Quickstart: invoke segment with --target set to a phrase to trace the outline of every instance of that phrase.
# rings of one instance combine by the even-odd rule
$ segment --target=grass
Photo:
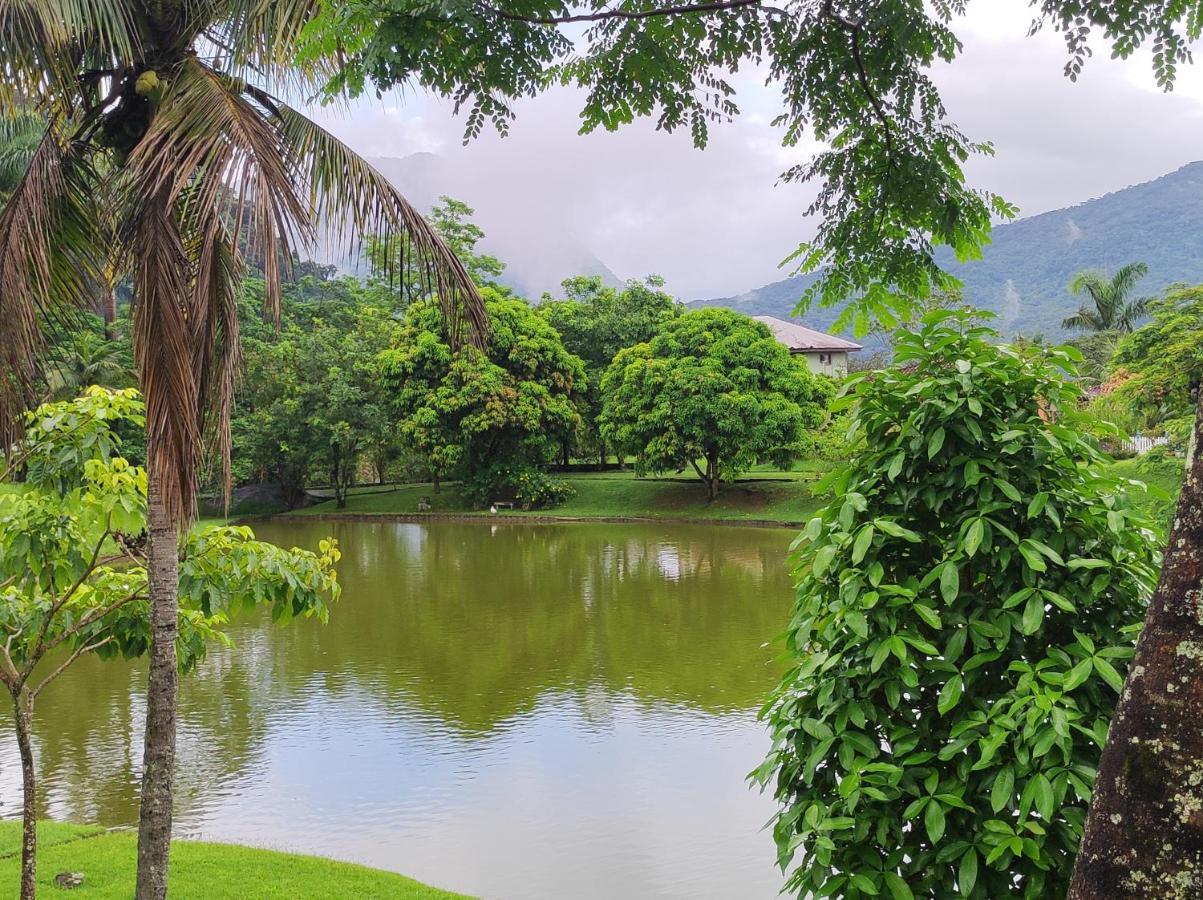
[[[1185,474],[1184,460],[1172,458],[1150,459],[1145,456],[1112,462],[1108,467],[1114,476],[1142,481],[1148,488],[1144,489],[1133,488],[1130,493],[1134,505],[1160,524],[1168,531]]]
[[[826,463],[813,463],[790,472],[758,472],[726,485],[716,500],[708,503],[704,485],[693,477],[636,478],[630,470],[570,474],[562,477],[574,488],[574,496],[556,507],[543,510],[500,510],[498,516],[551,516],[567,518],[599,518],[670,519],[797,524],[807,521],[824,499],[814,491],[815,482],[830,470]],[[430,484],[411,484],[392,487],[363,487],[351,492],[345,510],[337,510],[331,501],[297,511],[293,515],[359,514],[364,515],[417,515],[419,501],[426,497],[434,513],[465,515],[492,515],[487,511],[474,510],[456,493],[454,485],[445,485],[439,494],[434,494]]]
[[[454,900],[463,896],[442,891],[392,873],[324,859],[230,845],[180,841],[172,846],[170,889],[171,900],[272,900],[326,900],[332,898],[407,900]],[[106,832],[94,827],[47,822],[39,823],[39,894],[50,897],[77,897],[89,900],[126,900],[133,895],[136,854],[136,834],[131,831]],[[11,820],[0,821],[0,884],[11,886],[13,896],[19,883],[20,822]],[[64,871],[84,873],[83,886],[66,892],[54,884],[55,875]]]

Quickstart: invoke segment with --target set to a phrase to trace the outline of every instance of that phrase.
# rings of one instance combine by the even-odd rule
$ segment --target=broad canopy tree
[[[585,381],[583,362],[566,351],[556,331],[522,300],[506,297],[489,287],[483,290],[491,333],[486,348],[452,348],[437,309],[427,302],[410,306],[395,345],[379,355],[379,371],[406,441],[426,456],[434,478],[462,475],[467,494],[485,505],[492,499],[516,499],[534,506],[549,499],[543,472],[564,439],[571,437],[581,423],[575,400]]]
[[[620,452],[634,455],[637,473],[693,468],[705,484],[710,499],[717,497],[722,482],[762,461],[785,467],[803,453],[808,430],[822,425],[833,389],[831,381],[811,374],[804,360],[793,357],[764,324],[730,310],[715,308],[688,312],[669,322],[648,342],[618,352],[603,378],[600,428],[603,439]]]
[[[662,325],[681,313],[682,306],[665,291],[663,278],[651,275],[642,280],[630,280],[620,289],[605,285],[599,275],[569,278],[562,283],[564,299],[553,299],[546,295],[536,309],[560,334],[567,350],[585,362],[587,383],[583,392],[578,392],[584,421],[578,449],[593,455],[604,465],[609,451],[599,432],[599,418],[602,406],[601,385],[602,376],[619,351],[652,339]]]

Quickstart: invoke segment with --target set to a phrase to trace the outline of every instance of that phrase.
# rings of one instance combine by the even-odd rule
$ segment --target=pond
[[[754,714],[781,671],[775,640],[787,621],[791,592],[784,564],[789,531],[712,526],[455,522],[403,523],[301,521],[264,523],[256,530],[265,540],[311,547],[326,534],[338,537],[345,554],[339,570],[345,591],[327,626],[306,621],[279,628],[258,615],[235,626],[236,649],[216,652],[181,686],[177,835],[326,855],[401,872],[442,887],[491,898],[773,898],[781,887],[770,833],[762,830],[773,804],[746,785],[745,776],[763,758],[768,741]],[[35,733],[47,815],[112,826],[136,823],[145,666],[83,660],[40,698]],[[0,815],[19,815],[19,768],[8,721],[0,745]]]

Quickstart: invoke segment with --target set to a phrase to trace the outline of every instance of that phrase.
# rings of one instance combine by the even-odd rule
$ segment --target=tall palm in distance
[[[1076,314],[1063,320],[1062,327],[1095,332],[1131,332],[1146,313],[1149,297],[1130,299],[1138,281],[1147,275],[1148,267],[1145,263],[1135,262],[1124,266],[1111,277],[1100,271],[1085,271],[1077,274],[1069,283],[1069,292],[1075,296],[1088,296],[1091,305],[1083,304]]]
[[[318,228],[331,228],[334,242],[376,232],[400,235],[426,275],[426,290],[439,298],[453,341],[483,335],[488,325],[483,305],[465,269],[434,230],[387,181],[349,149],[276,95],[312,95],[338,69],[334,54],[296,61],[300,35],[320,9],[319,0],[0,0],[0,120],[37,119],[41,132],[0,213],[0,440],[11,440],[40,386],[47,325],[70,309],[91,308],[101,286],[128,277],[133,285],[132,341],[146,406],[150,590],[152,623],[138,853],[137,899],[166,898],[175,742],[178,539],[194,515],[197,472],[205,445],[218,453],[229,489],[229,416],[239,361],[237,291],[248,262],[263,269],[267,314],[279,317],[281,260],[314,243]],[[23,836],[22,898],[33,898],[36,837],[31,831]]]

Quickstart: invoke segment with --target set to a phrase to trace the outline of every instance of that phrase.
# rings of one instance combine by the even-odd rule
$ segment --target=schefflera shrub
[[[995,344],[997,335],[956,312],[929,315],[918,331],[898,337],[894,367],[853,381],[845,397],[866,449],[833,480],[834,500],[808,524],[791,551],[797,605],[785,639],[795,663],[762,713],[771,725],[774,749],[755,775],[780,801],[773,830],[790,891],[812,897],[1064,897],[1082,830],[1097,761],[1159,563],[1155,527],[1126,502],[1123,483],[1105,476],[1097,448],[1071,425],[1078,391],[1069,377],[1074,361],[1066,350],[1023,351]]]

